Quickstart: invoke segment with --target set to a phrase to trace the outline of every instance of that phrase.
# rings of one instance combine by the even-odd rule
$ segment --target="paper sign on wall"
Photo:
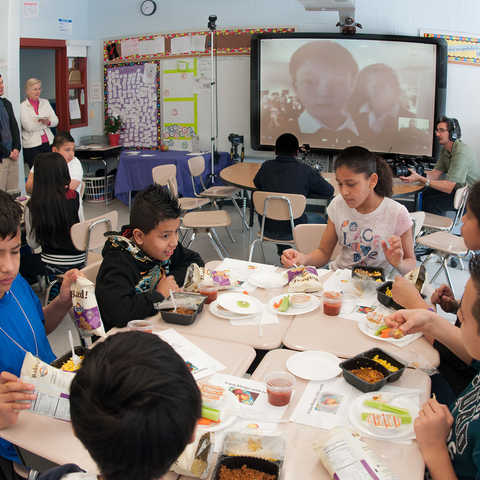
[[[39,2],[25,2],[23,3],[22,12],[22,18],[38,18],[39,16]]]
[[[58,33],[68,35],[72,35],[73,27],[73,20],[65,19],[59,19],[58,24]]]

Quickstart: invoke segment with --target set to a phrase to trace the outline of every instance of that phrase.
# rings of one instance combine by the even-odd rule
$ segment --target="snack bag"
[[[214,281],[220,284],[219,290],[222,290],[237,287],[238,283],[236,279],[232,278],[228,275],[228,270],[224,270],[226,271],[212,271],[211,274],[213,281]]]
[[[36,400],[29,400],[31,407],[28,411],[39,414],[64,420],[70,421],[69,396],[70,384],[74,377],[71,372],[62,371],[44,362],[27,351],[21,370],[20,378],[23,382],[35,385],[33,393],[37,395]]]
[[[415,286],[419,293],[424,293],[425,288],[428,284],[428,278],[426,269],[424,265],[420,265],[419,267],[407,273],[404,277],[409,283]]]
[[[213,432],[207,432],[205,433],[197,432],[195,441],[187,446],[180,456],[170,468],[172,470],[177,474],[204,479],[208,476],[215,445]]]
[[[206,273],[205,268],[201,267],[194,263],[192,263],[187,270],[183,287],[184,291],[189,292],[198,292],[198,284],[204,280]]]
[[[331,477],[335,479],[341,478],[342,480],[357,479],[398,480],[398,479],[372,450],[359,434],[353,430],[341,426],[337,426],[327,432],[313,444],[314,451],[318,455]]]
[[[105,337],[105,331],[100,315],[95,295],[95,285],[89,280],[83,277],[78,276],[75,282],[72,283],[71,288],[74,315],[79,331],[82,336],[88,336],[95,335]]]
[[[314,292],[323,291],[323,285],[315,267],[311,266],[301,266],[287,271],[287,273],[289,284],[288,292],[293,293]]]

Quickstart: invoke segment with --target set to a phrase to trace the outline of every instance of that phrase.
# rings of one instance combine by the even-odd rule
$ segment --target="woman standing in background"
[[[56,127],[58,124],[58,118],[52,108],[48,100],[40,98],[42,88],[41,81],[35,78],[31,78],[26,82],[25,89],[28,96],[26,100],[21,104],[21,113],[22,135],[24,151],[24,161],[29,165],[30,169],[33,165],[34,158],[40,153],[46,153],[51,152],[51,146],[53,139],[53,134],[49,127]]]

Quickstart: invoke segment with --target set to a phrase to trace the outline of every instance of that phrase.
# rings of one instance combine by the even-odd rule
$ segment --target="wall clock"
[[[145,0],[141,5],[141,11],[145,16],[149,16],[154,14],[156,10],[156,5],[154,1],[152,0]]]

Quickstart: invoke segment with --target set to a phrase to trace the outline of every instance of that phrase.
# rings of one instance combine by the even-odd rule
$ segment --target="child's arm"
[[[449,286],[442,284],[439,288],[434,291],[431,298],[432,303],[440,305],[444,312],[455,314],[458,310],[460,305],[455,298],[453,293]]]
[[[457,479],[449,454],[446,441],[454,421],[452,416],[447,406],[440,404],[434,399],[430,399],[423,405],[423,409],[419,412],[419,416],[414,423],[414,428],[419,446],[424,460],[432,479],[451,480]]]
[[[282,264],[286,267],[291,267],[294,263],[298,265],[305,265],[314,266],[318,268],[322,267],[328,263],[337,243],[338,239],[333,222],[329,218],[327,225],[327,227],[321,239],[319,247],[307,255],[302,254],[294,249],[289,249],[284,251],[281,258]]]
[[[29,409],[32,405],[27,401],[36,399],[36,395],[32,393],[25,393],[34,390],[33,385],[20,382],[22,381],[13,374],[4,371],[0,375],[0,429],[5,428],[16,423],[19,414],[19,410],[24,410]],[[19,401],[23,401],[28,403],[19,403]]]
[[[382,241],[382,247],[386,258],[391,265],[396,268],[397,271],[403,275],[416,268],[416,260],[413,245],[413,240],[411,228],[410,228],[399,237],[395,235],[388,239],[388,244],[384,241]]]

